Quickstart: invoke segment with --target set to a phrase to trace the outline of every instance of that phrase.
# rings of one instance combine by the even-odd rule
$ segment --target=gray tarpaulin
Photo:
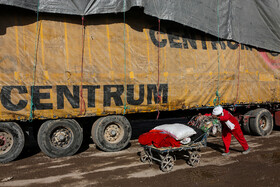
[[[174,21],[182,24],[211,34],[224,39],[233,40],[245,44],[278,52],[280,52],[280,0],[126,0],[65,0],[61,1],[53,0],[0,0],[0,4],[16,6],[37,11],[37,6],[39,1],[39,11],[44,12],[65,14],[86,15],[97,14],[114,13],[126,11],[135,6],[143,7],[146,14],[162,19]]]

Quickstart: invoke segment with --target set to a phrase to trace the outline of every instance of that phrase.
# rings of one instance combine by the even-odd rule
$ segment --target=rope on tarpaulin
[[[85,32],[85,23],[84,25],[85,19],[83,15],[82,17],[82,50],[81,65],[81,81],[80,94],[81,104],[80,111],[79,115],[84,115],[86,111],[84,98],[83,97],[83,72],[84,56],[84,48]]]
[[[220,55],[219,48],[217,49],[218,57],[218,82],[217,86],[216,95],[215,99],[213,100],[214,106],[216,106],[220,104],[220,97],[221,97],[219,93],[219,89],[220,75]],[[236,97],[233,106],[233,111],[237,110],[236,109],[236,106],[235,108],[239,95],[240,79],[240,52],[241,46],[239,42],[238,46],[239,50],[238,59],[238,75],[237,88]],[[218,33],[218,44],[220,44],[220,33],[219,22],[220,24],[219,18],[220,20],[219,11],[219,0],[217,0],[217,17]]]
[[[34,90],[35,82],[35,78],[37,63],[37,53],[38,49],[37,49],[39,38],[39,12],[40,0],[38,0],[37,3],[37,12],[36,27],[36,31],[35,48],[34,58],[33,73],[33,82],[31,88],[31,96],[30,111],[29,122],[32,122],[33,121],[34,105],[33,101],[34,97]]]
[[[239,50],[238,61],[238,75],[237,88],[236,97],[233,107],[235,113],[236,110],[236,106],[235,108],[239,95],[239,89],[240,85],[239,87],[240,83],[240,53],[241,49],[240,51],[241,46],[239,42],[238,46]]]
[[[218,64],[218,82],[216,91],[216,95],[213,101],[214,106],[216,106],[220,104],[220,97],[221,97],[219,93],[219,89],[220,75],[220,54],[219,47],[217,47]],[[220,30],[219,23],[220,25],[219,14],[219,0],[217,0],[217,18],[218,34],[218,44],[220,44]]]
[[[125,81],[124,86],[124,108],[123,115],[127,114],[126,113],[126,110],[129,109],[129,106],[127,106],[127,96],[126,98],[127,90],[127,81],[126,76],[127,72],[126,63],[127,65],[126,58],[126,35],[125,37],[126,33],[126,14],[125,16],[126,8],[126,0],[124,0],[123,3],[123,16],[124,34],[123,32],[124,40],[124,83]]]
[[[240,71],[241,57],[240,59],[241,53],[241,45],[242,44],[238,43],[238,75],[237,88],[235,101],[233,105],[233,112],[237,111],[236,110],[236,106],[239,95],[240,79]],[[240,25],[238,21],[239,34],[240,36]]]
[[[158,9],[157,9],[155,1],[153,0],[154,8],[155,6],[156,13],[158,17],[158,74],[157,89],[157,101],[158,105],[157,106],[157,110],[158,114],[157,115],[156,120],[158,120],[160,113],[159,107],[160,105],[161,99],[161,95],[159,94],[160,78],[160,39],[161,21],[159,17],[160,17],[159,14]]]
[[[160,23],[160,19],[158,19],[158,75],[157,90],[157,104],[158,102],[157,108],[157,112],[158,112],[156,120],[158,120],[160,113],[159,106],[161,101],[161,97],[159,93],[160,79],[160,25],[161,27]]]

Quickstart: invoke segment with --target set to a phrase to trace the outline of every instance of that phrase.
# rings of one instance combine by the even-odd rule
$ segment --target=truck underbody
[[[76,153],[82,145],[83,139],[88,139],[91,137],[97,147],[104,151],[118,151],[124,149],[128,144],[133,133],[130,121],[142,119],[151,119],[156,121],[155,116],[158,114],[157,113],[136,114],[124,115],[111,115],[100,117],[93,117],[70,119],[35,120],[32,122],[23,122],[19,121],[11,122],[0,122],[0,159],[1,163],[6,163],[15,159],[19,156],[23,149],[32,139],[36,139],[36,141],[43,152],[50,157],[59,157],[70,156]],[[272,103],[268,104],[232,105],[225,105],[224,108],[229,110],[240,122],[243,132],[246,134],[261,136],[268,136],[272,131],[274,125],[280,126],[279,120],[280,118],[279,103]],[[184,118],[186,123],[194,114],[211,112],[212,108],[210,107],[201,107],[192,109],[167,112],[165,111],[160,114],[160,118]]]

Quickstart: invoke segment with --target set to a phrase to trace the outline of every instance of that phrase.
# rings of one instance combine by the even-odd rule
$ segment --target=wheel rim
[[[263,131],[264,130],[265,130],[267,126],[267,118],[264,116],[263,115],[259,121],[259,124]]]
[[[105,140],[110,143],[116,143],[120,142],[124,135],[124,129],[119,125],[115,123],[111,123],[113,124],[110,124],[105,128],[104,135]]]
[[[141,162],[145,163],[148,159],[148,155],[143,151],[141,151],[140,156],[140,158]]]
[[[0,131],[0,155],[2,155],[6,153],[12,148],[13,142],[13,138],[12,134],[4,131]]]
[[[55,129],[51,135],[51,141],[52,145],[58,148],[65,148],[72,144],[73,138],[73,131],[72,133],[71,129],[64,127],[59,127]]]
[[[200,160],[200,155],[197,153],[192,153],[189,159],[190,164],[193,166],[195,166],[199,164]]]
[[[161,169],[164,171],[168,171],[172,170],[174,164],[174,160],[172,156],[167,156],[162,160],[161,165]]]

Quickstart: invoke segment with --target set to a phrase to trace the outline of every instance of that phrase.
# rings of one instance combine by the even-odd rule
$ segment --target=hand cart
[[[168,172],[172,170],[174,166],[176,158],[176,153],[180,152],[183,157],[187,159],[187,163],[191,166],[195,167],[199,164],[201,156],[200,151],[201,148],[207,146],[207,138],[209,134],[211,127],[210,127],[202,134],[197,137],[189,143],[185,145],[180,145],[180,147],[166,147],[158,148],[152,145],[142,145],[143,149],[140,153],[140,161],[144,163],[148,162],[151,164],[155,161],[160,163],[160,169],[164,172]],[[194,116],[187,125],[192,126],[195,128],[199,128],[201,129],[205,128],[205,124],[211,122],[213,123],[213,119],[210,117],[202,116]]]

